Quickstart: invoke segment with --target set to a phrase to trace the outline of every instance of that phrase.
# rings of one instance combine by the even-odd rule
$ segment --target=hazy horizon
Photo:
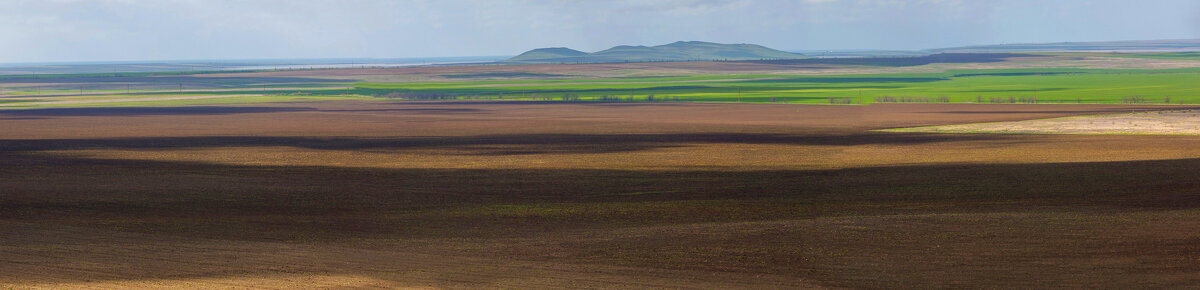
[[[776,1],[760,0],[566,1],[535,0],[511,1],[458,0],[454,1],[275,1],[222,1],[66,0],[44,1],[16,0],[7,2],[5,12],[0,12],[0,37],[15,45],[0,46],[0,63],[111,62],[130,61],[274,59],[384,59],[514,55],[539,47],[568,47],[584,51],[597,51],[617,45],[655,45],[691,40],[724,43],[752,43],[787,51],[845,50],[915,50],[993,44],[1188,39],[1200,38],[1200,3],[1182,0],[1157,1],[1152,5],[1120,0],[1093,1],[827,0]]]

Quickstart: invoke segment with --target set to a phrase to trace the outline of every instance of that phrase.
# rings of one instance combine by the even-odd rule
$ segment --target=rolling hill
[[[586,53],[566,48],[542,48],[531,50],[506,61],[510,62],[539,63],[586,62],[662,61],[711,60],[746,60],[769,59],[794,59],[805,58],[805,55],[777,50],[754,44],[724,44],[696,41],[680,41],[664,45],[654,46],[633,46],[623,45],[592,53]]]
[[[570,58],[587,56],[587,53],[563,47],[557,47],[553,48],[542,48],[531,50],[509,59],[509,61],[519,61],[532,60],[547,59]]]

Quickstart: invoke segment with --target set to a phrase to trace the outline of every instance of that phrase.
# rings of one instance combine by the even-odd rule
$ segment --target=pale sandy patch
[[[892,129],[884,131],[907,132],[968,133],[1016,133],[1039,134],[1136,134],[1159,135],[1200,135],[1200,111],[1194,110],[1170,110],[1160,111],[1104,115],[1080,116],[1046,119],[1004,122],[979,123]]]

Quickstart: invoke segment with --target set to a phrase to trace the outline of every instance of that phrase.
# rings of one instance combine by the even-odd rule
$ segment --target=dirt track
[[[1148,110],[1156,107],[1048,105],[964,105],[803,106],[759,104],[392,103],[342,101],[168,108],[69,108],[0,111],[0,230],[10,233],[0,237],[0,284],[21,287],[251,287],[330,286],[532,288],[569,287],[657,288],[662,287],[741,288],[797,287],[912,288],[992,286],[1025,287],[1184,287],[1200,285],[1199,233],[1177,230],[1197,227],[1200,154],[1196,136],[1084,136],[882,133],[873,129],[1026,119]]]

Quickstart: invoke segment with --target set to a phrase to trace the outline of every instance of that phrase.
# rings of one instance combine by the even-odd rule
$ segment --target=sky
[[[567,47],[592,52],[618,45],[659,45],[681,40],[758,44],[789,51],[858,49],[909,50],[985,44],[1200,38],[1200,1],[1192,0],[599,0],[92,0],[0,0],[0,63],[90,61],[329,58],[387,58],[514,55],[538,47]]]

